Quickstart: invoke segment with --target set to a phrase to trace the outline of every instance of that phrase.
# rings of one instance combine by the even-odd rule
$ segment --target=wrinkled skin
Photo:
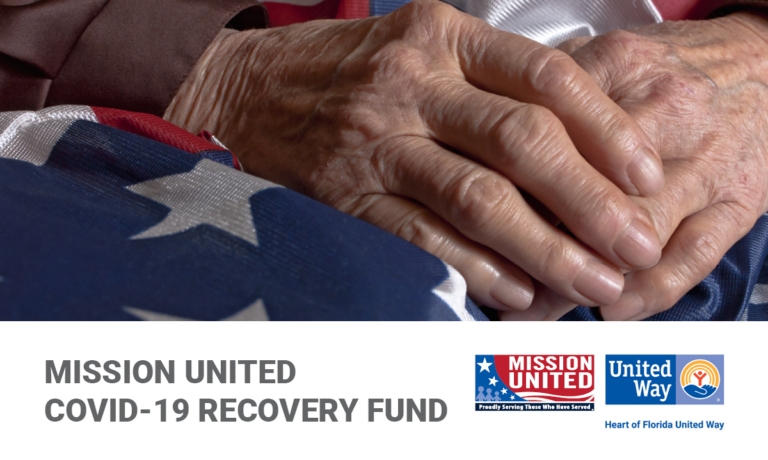
[[[577,39],[562,46],[598,83],[605,92],[639,122],[662,156],[666,180],[665,189],[651,198],[632,198],[649,215],[665,246],[660,262],[654,267],[627,275],[624,292],[617,303],[600,308],[603,318],[609,320],[639,320],[668,309],[713,270],[727,251],[752,228],[759,217],[768,210],[768,85],[768,20],[750,13],[740,13],[713,20],[667,23],[637,29],[630,32],[614,32],[591,40]],[[543,286],[537,285],[533,306],[522,314],[505,314],[504,319],[558,319],[575,305]]]
[[[664,180],[658,153],[634,120],[605,95],[591,77],[566,54],[491,27],[440,2],[418,0],[386,16],[347,21],[317,21],[283,28],[225,34],[206,52],[166,113],[167,119],[195,133],[204,128],[216,134],[240,159],[245,171],[289,187],[396,234],[447,261],[466,277],[470,296],[476,301],[499,309],[526,309],[533,298],[532,277],[564,298],[585,305],[606,305],[619,299],[624,281],[621,270],[641,269],[656,264],[662,250],[647,215],[627,195],[650,196],[662,189]],[[537,200],[553,212],[581,242],[556,229],[527,203]],[[527,201],[521,190],[536,199]]]

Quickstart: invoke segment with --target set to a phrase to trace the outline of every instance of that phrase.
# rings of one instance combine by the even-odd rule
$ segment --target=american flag
[[[466,284],[458,273],[438,259],[391,234],[275,184],[239,171],[237,161],[227,150],[150,115],[81,106],[57,106],[37,112],[0,112],[0,315],[1,320],[471,320],[486,318],[466,297]]]

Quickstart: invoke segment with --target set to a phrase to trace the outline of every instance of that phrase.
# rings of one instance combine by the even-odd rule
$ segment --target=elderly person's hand
[[[348,21],[323,21],[224,36],[206,52],[168,111],[166,118],[194,132],[202,128],[213,132],[237,155],[247,172],[283,184],[401,236],[455,266],[467,280],[469,293],[477,302],[502,309],[525,309],[534,294],[527,273],[567,299],[586,305],[605,305],[618,300],[624,281],[620,271],[653,266],[660,256],[660,242],[647,217],[625,194],[649,196],[661,190],[664,181],[658,155],[638,124],[605,95],[591,77],[564,53],[499,30],[439,2],[416,1],[387,16]],[[531,208],[521,188],[561,218],[581,243],[555,228]]]
[[[715,20],[669,23],[641,28],[630,32],[613,32],[597,38],[580,48],[588,40],[578,39],[562,45],[591,74],[606,93],[639,122],[662,156],[667,184],[662,192],[650,198],[632,198],[650,216],[665,246],[660,262],[654,267],[628,275],[625,282],[625,290],[618,302],[601,308],[602,318],[610,320],[642,319],[670,308],[688,291],[713,270],[727,250],[749,231],[760,216],[768,210],[768,54],[768,20],[752,14],[739,13]],[[575,305],[539,284],[533,306],[523,314],[505,313],[504,319],[557,319]]]

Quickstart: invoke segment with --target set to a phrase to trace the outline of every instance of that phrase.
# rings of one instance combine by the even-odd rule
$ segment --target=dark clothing
[[[0,111],[19,110],[35,110],[54,105],[71,104],[98,106],[162,115],[183,82],[206,48],[225,25],[238,30],[268,27],[267,10],[257,0],[0,0]],[[673,11],[666,18],[701,17],[749,7],[768,6],[768,0],[654,0],[659,9]]]
[[[34,110],[57,104],[77,104],[110,107],[158,115],[162,114],[197,61],[221,29],[227,25],[238,30],[267,27],[268,20],[265,8],[255,0],[88,0],[0,0],[0,111],[17,110]]]

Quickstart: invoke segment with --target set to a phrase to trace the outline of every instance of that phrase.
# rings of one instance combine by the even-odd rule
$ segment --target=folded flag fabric
[[[236,158],[226,149],[150,115],[79,106],[57,106],[37,112],[0,112],[0,293],[0,320],[464,320],[487,319],[466,297],[466,285],[462,277],[439,259],[384,231],[282,187],[240,171]]]

